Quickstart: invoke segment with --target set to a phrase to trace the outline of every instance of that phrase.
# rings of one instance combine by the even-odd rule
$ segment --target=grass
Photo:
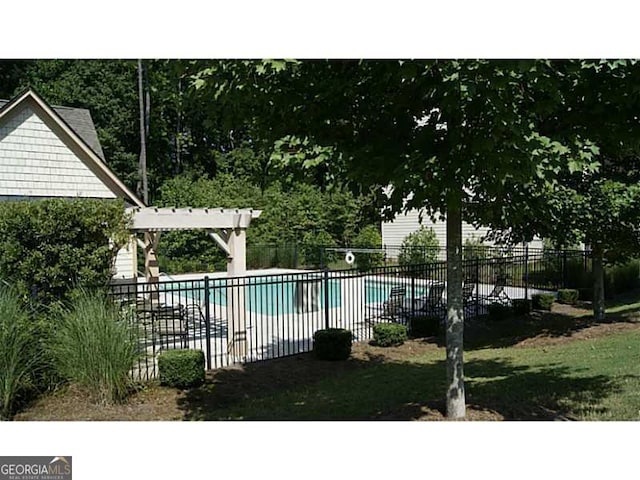
[[[95,402],[103,404],[122,402],[127,396],[131,386],[130,371],[137,356],[137,348],[134,333],[130,324],[122,318],[116,307],[99,293],[83,291],[74,301],[71,307],[62,314],[51,348],[56,368],[62,377],[84,388]]]
[[[13,412],[15,403],[19,400],[21,394],[33,387],[34,378],[39,368],[40,357],[38,347],[38,338],[34,335],[35,328],[19,298],[14,290],[3,287],[0,290],[0,419],[9,418]]]
[[[151,385],[119,410],[80,409],[78,401],[73,402],[74,411],[70,411],[68,397],[63,393],[56,398],[45,399],[20,419],[144,419],[229,420],[440,420],[444,418],[445,366],[442,339],[432,338],[409,341],[399,347],[385,348],[355,343],[351,359],[343,362],[319,361],[309,354],[216,370],[208,373],[206,384],[183,392]],[[471,420],[640,420],[640,308],[631,311],[637,296],[628,298],[624,312],[603,323],[595,323],[587,311],[564,305],[555,307],[552,312],[539,312],[514,320],[493,323],[466,330],[465,363],[467,418]]]
[[[476,416],[484,412],[487,419],[549,419],[558,417],[588,420],[640,420],[640,329],[599,338],[543,347],[519,348],[483,348],[465,353],[467,401]],[[432,348],[418,355],[392,360],[383,358],[384,349],[368,347],[364,355],[369,357],[369,361],[352,360],[355,368],[314,382],[277,391],[268,391],[244,398],[224,398],[225,382],[238,382],[243,373],[230,372],[218,376],[215,383],[188,393],[182,403],[189,419],[295,420],[367,420],[379,419],[410,420],[442,414],[442,397],[445,390],[445,367],[442,348]],[[254,376],[249,365],[243,375]]]

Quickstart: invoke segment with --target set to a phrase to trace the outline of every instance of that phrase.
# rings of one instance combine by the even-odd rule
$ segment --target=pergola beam
[[[262,212],[260,210],[246,209],[178,208],[162,208],[150,207],[144,208],[134,207],[126,210],[132,214],[132,223],[131,230],[136,231],[164,231],[198,229],[247,229],[252,219],[258,218]]]

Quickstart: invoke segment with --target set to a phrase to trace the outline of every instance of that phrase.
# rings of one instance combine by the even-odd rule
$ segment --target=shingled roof
[[[93,151],[102,161],[106,163],[103,151],[101,147],[93,121],[89,110],[82,108],[78,108],[62,106],[50,106],[75,132]],[[0,110],[11,101],[0,99]]]

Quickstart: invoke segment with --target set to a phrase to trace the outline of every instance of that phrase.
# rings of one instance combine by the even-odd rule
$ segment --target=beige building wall
[[[27,105],[13,113],[10,119],[0,127],[0,196],[41,197],[71,197],[116,198],[115,194],[99,179],[87,167],[63,142]]]
[[[420,223],[419,215],[419,211],[414,209],[409,211],[405,214],[398,214],[392,221],[382,222],[382,237],[384,246],[395,247],[401,246],[405,237],[419,229],[421,225],[433,229],[439,242],[441,248],[446,247],[446,221],[432,221],[428,216],[424,216]],[[463,243],[470,238],[483,239],[489,232],[489,228],[485,227],[477,228],[470,224],[463,222],[462,232],[463,236]],[[542,248],[542,240],[536,239],[529,243],[530,248]],[[488,245],[492,245],[494,242],[484,241]]]

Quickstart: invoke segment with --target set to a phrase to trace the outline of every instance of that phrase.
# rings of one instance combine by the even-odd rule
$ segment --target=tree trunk
[[[593,307],[594,319],[597,321],[603,321],[605,317],[604,279],[603,254],[602,246],[594,245],[592,249],[593,272],[594,276],[593,295]]]
[[[465,397],[463,367],[463,338],[464,316],[462,293],[462,233],[461,196],[457,194],[448,200],[446,220],[447,292],[447,319],[446,340],[447,396],[446,401],[447,417],[454,419],[465,417]]]
[[[142,60],[138,59],[138,80],[139,102],[140,126],[140,149],[139,170],[138,195],[142,196],[145,205],[148,205],[148,188],[147,177],[146,152],[147,118],[147,110],[145,107],[145,95],[143,81],[143,71]]]

